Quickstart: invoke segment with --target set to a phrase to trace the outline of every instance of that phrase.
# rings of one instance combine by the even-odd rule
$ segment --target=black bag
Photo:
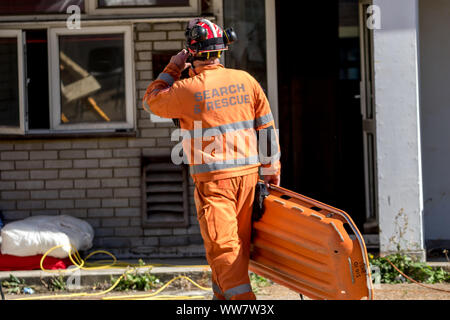
[[[252,219],[252,221],[257,221],[261,218],[264,213],[265,208],[264,206],[264,202],[265,198],[269,195],[269,192],[267,186],[262,182],[258,182],[256,186],[255,192],[255,196],[253,204]]]

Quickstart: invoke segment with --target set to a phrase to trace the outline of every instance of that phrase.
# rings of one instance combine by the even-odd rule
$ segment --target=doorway
[[[296,10],[292,10],[292,4],[285,1],[276,1],[278,72],[278,104],[279,132],[282,157],[282,186],[343,210],[349,214],[362,233],[377,233],[376,228],[368,227],[366,209],[366,186],[363,129],[363,116],[361,110],[361,58],[359,24],[359,0],[340,0],[327,3],[307,1],[296,3]]]

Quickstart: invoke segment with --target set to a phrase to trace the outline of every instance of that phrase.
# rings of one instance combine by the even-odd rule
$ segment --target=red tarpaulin
[[[40,262],[43,255],[38,255],[21,257],[17,256],[0,254],[0,271],[26,270],[35,270],[40,269]],[[46,270],[67,269],[68,266],[73,265],[69,258],[62,259],[53,257],[47,256],[44,261],[43,266]]]

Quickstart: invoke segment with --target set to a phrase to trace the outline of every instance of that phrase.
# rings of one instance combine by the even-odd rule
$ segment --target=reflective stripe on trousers
[[[217,284],[213,281],[212,284],[212,289],[214,294],[213,296],[213,300],[225,300],[225,297],[223,293]]]
[[[227,300],[231,300],[233,297],[247,293],[251,293],[252,291],[251,285],[248,283],[231,288],[224,292],[224,295]]]
[[[239,295],[248,294],[252,294],[253,292],[250,284],[242,284],[227,290],[224,294],[217,284],[213,282],[212,287],[214,295],[213,296],[213,300],[230,300]]]

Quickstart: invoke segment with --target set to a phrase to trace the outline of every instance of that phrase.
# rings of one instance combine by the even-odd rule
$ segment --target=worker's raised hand
[[[185,49],[184,49],[178,53],[178,54],[171,57],[170,62],[176,64],[182,71],[191,66],[191,64],[190,63],[186,63],[186,61],[189,55],[188,51]]]

